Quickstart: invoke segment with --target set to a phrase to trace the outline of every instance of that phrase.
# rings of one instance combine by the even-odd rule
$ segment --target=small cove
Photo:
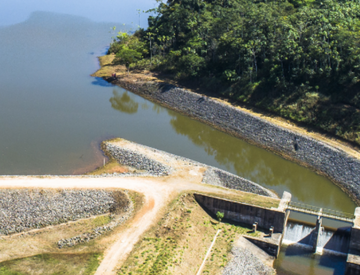
[[[119,87],[113,86],[103,80],[88,76],[98,68],[97,56],[104,54],[113,34],[109,32],[111,27],[115,25],[130,29],[134,27],[111,22],[100,23],[78,16],[44,12],[34,12],[26,21],[0,28],[0,51],[5,54],[0,56],[0,129],[0,174],[22,175],[29,174],[77,174],[101,165],[103,157],[99,149],[100,141],[113,137],[120,137],[227,170],[271,189],[281,195],[284,190],[292,193],[294,200],[323,207],[349,212],[353,212],[355,205],[342,191],[328,180],[310,170],[288,161],[265,150],[256,147],[175,112],[154,104]]]

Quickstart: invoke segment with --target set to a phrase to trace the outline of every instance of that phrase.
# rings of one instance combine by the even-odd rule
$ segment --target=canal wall
[[[360,205],[360,161],[341,150],[307,136],[297,133],[274,124],[266,120],[219,101],[172,85],[161,84],[153,82],[129,82],[108,78],[107,80],[153,101],[197,119],[214,127],[238,137],[242,138],[261,147],[269,149],[283,156],[315,170],[327,176],[335,182]]]
[[[273,226],[274,228],[274,233],[283,233],[285,227],[287,215],[284,211],[280,211],[277,209],[271,209],[253,205],[222,199],[214,197],[207,196],[200,194],[194,194],[196,201],[203,207],[215,215],[218,211],[224,213],[224,219],[228,219],[237,222],[245,224],[251,227],[256,221],[258,223],[258,227],[267,230]]]
[[[265,232],[269,232],[270,227],[274,227],[274,233],[266,237],[257,237],[243,236],[248,240],[259,247],[272,256],[277,257],[279,253],[283,235],[288,216],[287,212],[277,209],[271,209],[253,205],[218,198],[195,193],[193,194],[197,202],[205,209],[214,215],[218,212],[224,213],[224,219],[230,220],[244,224],[250,227],[256,222],[258,228]]]

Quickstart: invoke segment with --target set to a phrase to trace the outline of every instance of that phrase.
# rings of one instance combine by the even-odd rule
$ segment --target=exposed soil
[[[187,169],[168,177],[156,178],[129,178],[121,178],[111,177],[99,178],[77,177],[54,177],[50,176],[42,177],[32,177],[28,176],[18,177],[0,177],[0,188],[82,188],[86,189],[93,188],[98,188],[102,189],[107,188],[118,188],[130,190],[144,194],[144,206],[137,214],[134,219],[121,226],[110,236],[101,238],[102,241],[96,244],[95,249],[101,251],[106,247],[109,242],[113,244],[109,248],[105,250],[104,258],[97,271],[96,274],[115,274],[117,269],[119,269],[143,234],[159,221],[166,212],[166,207],[179,193],[186,191],[207,192],[220,196],[243,194],[243,192],[201,184],[202,172],[198,171],[199,167],[188,166]],[[11,253],[2,254],[3,260],[9,260],[46,252],[48,247],[44,240],[44,236],[39,235],[34,238],[29,238],[29,243],[17,242],[11,245]],[[79,246],[76,250],[86,252],[88,248]],[[0,241],[4,245],[9,245],[8,241]],[[275,199],[259,196],[259,198],[273,200]],[[59,237],[57,234],[54,239]],[[65,252],[72,249],[68,248]],[[68,236],[59,236],[62,238]]]
[[[150,231],[146,232],[141,241],[137,243],[134,249],[120,270],[119,274],[160,274],[196,274],[218,229],[221,229],[220,233],[210,254],[207,260],[202,274],[220,274],[223,268],[228,261],[228,255],[234,241],[239,236],[243,234],[258,235],[264,234],[258,231],[254,233],[248,228],[216,221],[202,208],[197,204],[192,193],[183,193],[176,198],[168,207],[167,211],[160,221]]]

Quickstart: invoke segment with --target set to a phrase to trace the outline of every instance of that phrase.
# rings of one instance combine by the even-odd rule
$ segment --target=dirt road
[[[132,220],[127,225],[126,229],[116,236],[116,242],[105,252],[103,260],[95,274],[116,274],[115,269],[119,268],[132,250],[134,246],[140,238],[160,217],[159,213],[164,206],[169,202],[178,194],[183,191],[189,190],[207,192],[213,192],[227,194],[234,194],[234,190],[220,189],[209,185],[201,184],[202,173],[201,168],[193,167],[180,175],[160,178],[124,177],[109,177],[99,178],[77,177],[32,177],[28,176],[20,177],[0,177],[0,188],[119,188],[132,190],[144,194],[145,198],[145,204]]]

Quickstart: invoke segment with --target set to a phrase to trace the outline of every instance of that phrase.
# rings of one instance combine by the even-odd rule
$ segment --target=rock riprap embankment
[[[239,190],[252,193],[276,198],[277,197],[274,193],[259,185],[255,183],[235,175],[230,173],[223,170],[212,167],[208,167],[204,174],[203,181],[201,182],[205,183],[218,186],[222,186],[227,188]]]
[[[223,271],[223,275],[237,275],[241,274],[252,275],[267,275],[276,274],[274,270],[266,265],[255,255],[250,251],[244,248],[238,247],[234,247],[231,251],[233,257],[227,265]]]
[[[122,205],[121,209],[123,213],[120,215],[110,215],[111,220],[107,225],[97,227],[90,232],[87,232],[77,236],[71,238],[65,239],[61,239],[57,244],[59,249],[66,247],[71,247],[77,244],[87,242],[100,236],[112,230],[116,227],[125,222],[132,214],[134,209],[132,201],[128,199],[127,203]]]
[[[190,159],[179,156],[133,142],[123,139],[116,139],[111,141],[107,141],[103,143],[103,150],[104,150],[121,164],[145,172],[132,175],[168,176],[175,171],[179,172],[181,170],[188,172],[189,167],[199,168],[200,167],[206,169],[204,173],[202,182],[208,184],[220,186],[266,196],[277,198],[276,194],[255,183],[220,169],[197,162]]]
[[[157,161],[150,158],[144,154],[127,149],[116,146],[109,143],[105,143],[106,149],[112,156],[114,158],[121,164],[135,168],[139,170],[147,171],[150,175],[157,176],[168,176],[171,172],[171,168]]]
[[[233,135],[247,140],[260,146],[271,150],[281,155],[306,165],[326,175],[333,180],[354,199],[360,204],[360,160],[337,147],[311,137],[282,127],[272,123],[262,118],[237,108],[225,103],[175,86],[153,82],[130,82],[122,81],[120,78],[115,81],[109,77],[107,80],[112,82],[135,93],[167,107],[185,114]]]
[[[115,192],[102,190],[61,190],[27,189],[2,189],[0,193],[0,235],[5,235],[56,224],[102,214],[108,213],[115,205],[119,204],[116,200]]]

